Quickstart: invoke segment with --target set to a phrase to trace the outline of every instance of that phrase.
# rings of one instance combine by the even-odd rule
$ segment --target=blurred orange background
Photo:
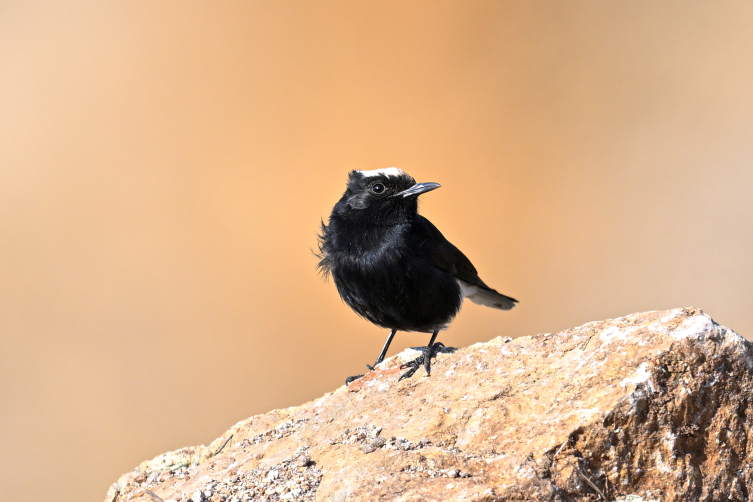
[[[752,2],[343,2],[204,1],[43,2],[5,0],[0,6],[0,481],[3,500],[99,501],[119,475],[163,451],[210,442],[237,421],[276,408],[300,404],[334,389],[375,359],[387,334],[355,316],[315,271],[316,232],[343,191],[348,170],[399,166],[420,181],[440,182],[443,188],[422,197],[422,210],[474,263],[487,283],[522,302],[509,314],[468,304],[440,341],[459,347],[498,336],[531,335],[640,311],[695,305],[743,335],[753,335],[753,29]],[[390,353],[426,343],[428,335],[400,333]]]

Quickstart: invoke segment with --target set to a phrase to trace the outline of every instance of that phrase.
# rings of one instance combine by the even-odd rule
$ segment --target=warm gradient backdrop
[[[3,500],[99,501],[121,473],[163,451],[211,441],[237,421],[271,409],[299,404],[334,389],[376,357],[387,333],[356,317],[315,272],[316,231],[342,192],[348,170],[399,166],[421,181],[436,181],[444,187],[422,197],[422,211],[471,258],[488,284],[522,301],[510,314],[468,304],[441,341],[458,347],[500,335],[531,335],[634,312],[695,305],[744,335],[753,336],[753,2],[732,2],[481,2],[75,1],[47,2],[3,0],[0,5],[0,494]],[[399,334],[392,351],[426,343],[427,335]]]

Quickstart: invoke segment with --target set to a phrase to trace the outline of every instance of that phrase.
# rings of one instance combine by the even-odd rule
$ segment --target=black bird
[[[381,327],[392,330],[374,366],[382,362],[396,331],[411,331],[433,333],[430,342],[419,357],[401,368],[410,368],[400,379],[412,376],[422,364],[430,376],[430,360],[444,344],[435,341],[439,331],[445,329],[458,312],[465,297],[481,305],[503,310],[512,309],[518,301],[499,293],[484,283],[467,257],[444,237],[430,221],[418,214],[418,196],[441,186],[436,183],[416,183],[412,177],[395,167],[370,171],[352,171],[349,175],[345,193],[334,207],[327,226],[323,222],[319,239],[319,270],[333,277],[340,296],[358,315]],[[346,378],[347,384],[363,375]]]

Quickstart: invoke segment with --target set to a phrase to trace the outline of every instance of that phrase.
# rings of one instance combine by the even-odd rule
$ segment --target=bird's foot
[[[364,376],[363,374],[360,375],[350,376],[345,379],[345,383],[346,387],[351,383],[356,380]]]
[[[423,365],[429,377],[431,373],[431,358],[435,357],[440,350],[445,347],[443,343],[437,342],[430,346],[424,347],[421,356],[405,364],[401,365],[401,369],[410,368],[403,374],[402,374],[398,381],[400,381],[405,378],[409,378]]]
[[[351,376],[350,376],[346,378],[345,382],[346,386],[347,386],[354,381],[364,376],[364,374],[359,375]],[[373,366],[366,364],[366,365],[369,370],[370,371],[374,371],[375,368],[378,363],[378,362]]]

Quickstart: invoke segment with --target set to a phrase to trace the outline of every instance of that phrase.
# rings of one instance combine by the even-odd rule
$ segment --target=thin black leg
[[[371,371],[373,371],[375,366],[382,362],[384,359],[391,343],[397,331],[396,329],[392,329],[388,337],[378,358],[373,366],[366,364],[367,368]],[[354,375],[346,378],[345,384],[348,385],[353,381],[363,376],[364,375]],[[436,337],[436,332],[434,336]]]
[[[438,335],[439,331],[439,330],[434,331],[434,332],[428,345],[428,347],[432,347]]]
[[[382,362],[385,357],[389,347],[397,331],[396,329],[392,329],[388,337],[378,358],[373,366],[367,365],[368,369],[373,371],[375,366]]]

